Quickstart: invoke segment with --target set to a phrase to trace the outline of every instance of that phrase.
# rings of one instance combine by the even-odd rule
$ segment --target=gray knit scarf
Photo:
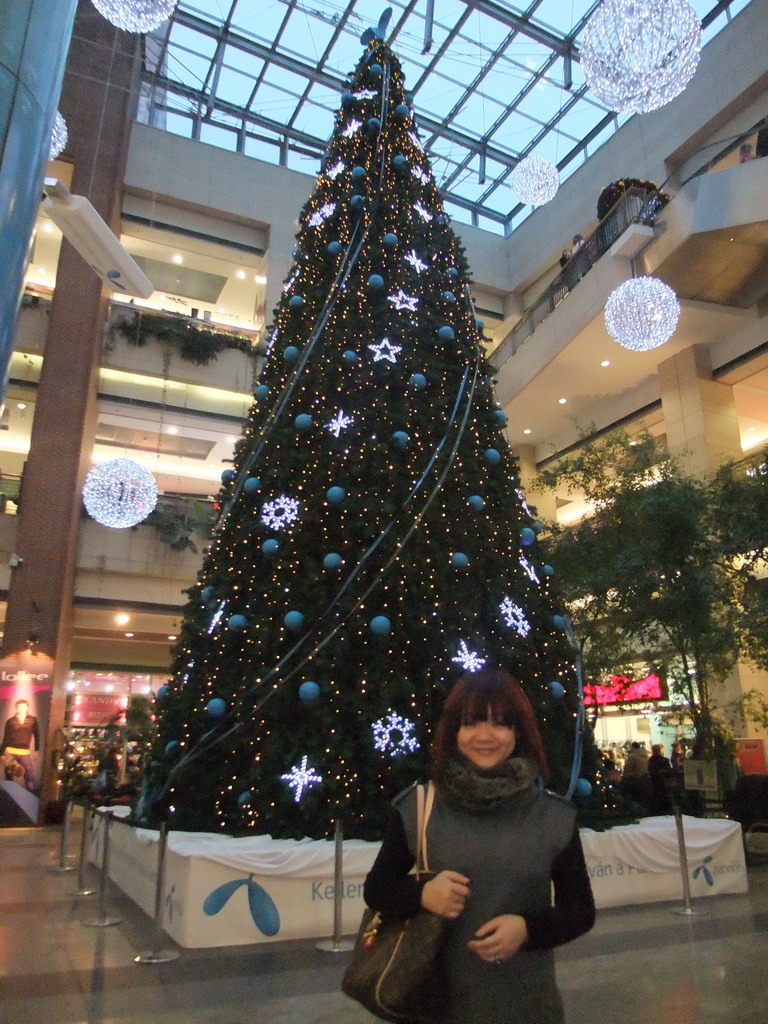
[[[443,778],[440,783],[440,789],[450,803],[463,809],[482,813],[492,812],[503,809],[522,798],[525,802],[534,796],[534,784],[537,774],[537,767],[525,757],[511,757],[490,769],[479,769],[461,755],[457,755],[449,761]]]

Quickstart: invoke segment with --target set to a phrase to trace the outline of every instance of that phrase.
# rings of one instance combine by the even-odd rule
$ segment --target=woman
[[[572,805],[540,788],[537,776],[547,777],[547,766],[532,707],[519,684],[501,671],[487,670],[463,676],[448,696],[435,735],[432,778],[437,792],[427,829],[427,856],[433,877],[426,881],[408,874],[415,860],[416,800],[414,786],[399,795],[379,853],[364,886],[366,904],[383,913],[409,916],[422,907],[450,921],[444,951],[447,980],[446,1024],[561,1024],[564,1018],[561,999],[556,986],[552,948],[586,933],[594,924],[594,903]]]

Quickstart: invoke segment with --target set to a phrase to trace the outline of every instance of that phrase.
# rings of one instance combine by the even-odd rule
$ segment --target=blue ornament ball
[[[561,699],[564,695],[565,691],[563,685],[558,681],[552,681],[547,684],[550,694],[556,699]]]
[[[459,272],[456,267],[449,267],[446,272],[449,277],[454,278],[458,278]]]
[[[246,494],[251,495],[257,492],[262,484],[259,477],[249,477],[245,482],[243,488]]]
[[[164,749],[167,756],[173,755],[178,749],[180,745],[178,740],[170,740],[166,745]]]
[[[446,290],[441,295],[442,300],[450,304],[456,303],[456,296],[452,291]]]
[[[500,426],[504,426],[508,423],[508,418],[504,411],[500,409],[496,409],[493,414],[495,419]]]
[[[366,168],[358,165],[352,168],[351,176],[353,181],[358,181],[362,180],[366,177],[367,173]]]
[[[346,491],[341,486],[333,486],[327,490],[326,497],[329,503],[333,505],[337,505],[342,503],[346,496]]]
[[[442,225],[446,225],[449,223],[449,219],[447,215],[443,214],[437,216],[436,220],[438,224]]]
[[[375,63],[370,66],[370,73],[375,77],[379,77],[383,74],[383,69],[381,65],[377,63]]]
[[[421,390],[425,388],[427,383],[427,379],[424,375],[419,373],[415,373],[410,377],[410,382],[416,389]]]
[[[333,240],[328,244],[326,248],[328,253],[335,256],[341,253],[343,247],[341,243],[337,240]]]
[[[577,781],[575,789],[575,794],[578,798],[585,799],[591,795],[592,791],[592,784],[585,778],[581,777]]]
[[[356,363],[358,360],[358,356],[356,352],[352,350],[346,350],[343,355],[343,357],[346,363],[351,365]]]
[[[229,617],[227,624],[228,629],[233,632],[242,632],[248,627],[248,619],[243,614],[234,614]]]
[[[487,462],[491,465],[498,465],[501,460],[501,456],[497,449],[490,448],[485,451],[484,456]]]
[[[204,604],[211,600],[215,593],[215,589],[211,586],[206,586],[201,592],[201,599]]]
[[[295,427],[300,431],[305,431],[311,428],[313,422],[312,418],[309,414],[304,413],[297,415],[294,421]]]
[[[404,120],[410,118],[410,110],[407,104],[403,103],[399,104],[395,107],[395,112],[396,116]]]
[[[535,542],[536,536],[534,531],[529,527],[523,527],[520,532],[520,541],[523,546],[530,546]]]
[[[247,790],[240,793],[238,797],[238,804],[240,807],[247,806],[250,802],[252,796],[251,791]]]
[[[348,108],[354,105],[355,99],[354,95],[348,91],[344,91],[341,96],[341,102],[343,107]]]
[[[386,616],[380,615],[374,617],[369,624],[370,631],[373,635],[381,637],[389,634],[391,630],[391,621]]]
[[[559,630],[566,630],[566,621],[564,617],[560,615],[552,615],[552,622],[554,627]]]
[[[407,445],[409,441],[409,435],[403,431],[395,431],[392,435],[392,441],[397,448],[404,449]]]
[[[255,388],[254,393],[254,398],[261,401],[266,398],[270,390],[269,386],[265,384],[261,384]]]
[[[456,568],[466,568],[469,563],[469,559],[467,555],[461,552],[454,552],[451,556],[451,564]]]
[[[342,558],[338,553],[333,552],[326,554],[323,560],[323,565],[325,569],[334,570],[338,568],[342,563]]]
[[[448,325],[444,325],[439,328],[437,332],[437,336],[439,340],[444,342],[453,340],[455,336],[454,329]]]
[[[221,480],[222,484],[227,485],[233,482],[235,478],[235,471],[231,469],[227,469],[222,472],[221,476]]]
[[[539,521],[537,520],[532,523],[532,528],[537,536],[544,530],[544,525]]]
[[[479,318],[475,320],[475,324],[478,330],[481,331],[484,329],[485,325],[483,320]]]
[[[301,700],[306,703],[311,703],[317,701],[320,695],[320,688],[316,682],[312,681],[305,681],[298,687],[298,693]]]
[[[381,127],[381,123],[380,119],[376,117],[373,117],[368,119],[366,126],[367,130],[370,134],[377,134]]]
[[[284,617],[284,623],[287,628],[293,631],[301,629],[305,620],[304,616],[299,610],[290,610]]]
[[[545,575],[550,576],[554,576],[554,568],[550,565],[546,564],[542,567]]]
[[[397,235],[391,232],[384,234],[382,241],[385,248],[391,249],[395,248],[398,244],[399,240]]]
[[[384,278],[378,274],[373,274],[369,276],[367,283],[369,289],[374,290],[380,290],[384,288]]]
[[[473,510],[478,511],[482,510],[485,506],[485,502],[483,498],[479,495],[471,495],[468,499],[468,503]]]
[[[209,716],[215,718],[220,718],[226,713],[227,705],[223,699],[218,697],[210,700],[206,707],[206,711]]]
[[[157,700],[164,700],[169,693],[169,689],[168,685],[162,685],[157,692]]]
[[[267,556],[272,556],[279,550],[279,544],[277,540],[273,538],[271,538],[264,541],[262,545],[262,552]]]
[[[286,362],[291,363],[295,363],[299,356],[299,349],[295,346],[287,346],[283,352],[283,356]]]
[[[408,169],[408,158],[402,154],[396,154],[392,160],[392,165],[395,170],[399,172],[402,172]]]
[[[288,304],[290,309],[300,309],[304,304],[304,300],[303,296],[299,295],[293,295],[289,300]]]
[[[354,211],[359,211],[363,209],[365,205],[365,199],[362,195],[358,194],[354,194],[350,199],[350,208]]]

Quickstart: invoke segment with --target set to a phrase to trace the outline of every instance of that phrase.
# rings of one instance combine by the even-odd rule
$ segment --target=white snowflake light
[[[529,156],[518,163],[511,174],[511,184],[514,192],[523,203],[535,206],[540,206],[550,201],[555,195],[559,187],[559,174],[556,166],[548,160],[533,156]]]
[[[211,619],[211,621],[206,631],[208,635],[212,634],[224,614],[224,610],[227,602],[226,599],[223,599],[214,613]]]
[[[355,99],[360,100],[366,100],[375,98],[378,96],[378,92],[376,90],[368,89],[364,89],[352,94]]]
[[[524,637],[531,631],[531,626],[526,617],[522,608],[516,604],[507,596],[499,607],[503,618],[507,626],[514,628],[520,637]]]
[[[393,345],[386,337],[379,344],[369,344],[368,347],[373,353],[374,362],[385,360],[394,364],[397,361],[396,357],[402,350],[402,346]]]
[[[414,165],[411,169],[412,176],[416,178],[422,185],[428,184],[429,180],[429,174],[425,172],[422,168]]]
[[[352,118],[342,133],[343,137],[350,138],[362,127],[362,121]]]
[[[301,799],[304,790],[309,788],[315,784],[322,782],[322,777],[315,773],[314,769],[308,766],[308,757],[304,755],[299,766],[293,766],[290,772],[280,776],[281,780],[286,781],[290,788],[294,789],[294,801],[298,803]]]
[[[94,7],[115,27],[133,33],[146,33],[152,31],[168,20],[176,6],[177,0],[93,0]]]
[[[397,293],[388,296],[388,301],[394,305],[395,309],[399,311],[406,310],[415,312],[418,301],[418,296],[411,296],[404,293],[401,288]]]
[[[275,328],[271,334],[268,341],[265,354],[265,357],[268,357],[271,352],[278,337],[278,328]]]
[[[409,263],[419,276],[424,271],[428,269],[428,265],[421,260],[415,250],[412,249],[411,252],[403,257],[405,261]]]
[[[342,160],[338,160],[332,167],[326,170],[326,176],[332,180],[335,180],[341,172],[345,169],[345,165]]]
[[[683,0],[604,0],[589,19],[585,29],[581,50],[581,63],[587,82],[597,99],[611,110],[626,113],[645,113],[663,106],[682,92],[694,74],[699,61],[701,45],[701,30],[698,18],[690,4]]]
[[[460,664],[465,671],[476,672],[480,670],[486,662],[485,658],[481,657],[475,652],[469,650],[464,640],[460,642],[459,650],[456,656],[452,658],[452,662]]]
[[[522,556],[520,559],[520,564],[525,572],[533,582],[540,584],[540,580],[537,573],[534,565],[528,561],[526,557]]]
[[[57,109],[52,128],[49,149],[49,160],[55,160],[60,154],[66,146],[68,138],[68,130],[65,119]]]
[[[324,204],[309,217],[308,224],[311,227],[316,227],[321,225],[326,220],[333,215],[336,209],[336,203],[329,202]]]
[[[153,510],[157,502],[158,491],[155,479],[149,471],[134,461],[126,458],[117,458],[95,465],[87,474],[82,493],[86,510],[97,521],[103,525],[118,529],[132,527],[144,520]]]
[[[394,757],[417,750],[420,745],[413,735],[415,727],[414,723],[391,711],[385,718],[373,723],[372,728],[375,748],[383,753],[389,752],[390,756]]]
[[[413,204],[413,208],[425,222],[430,222],[433,218],[432,213],[425,208],[418,200],[417,202]]]
[[[419,151],[424,152],[423,146],[417,134],[413,131],[409,131],[408,136],[412,143]]]
[[[324,426],[338,438],[342,429],[345,429],[354,422],[354,417],[344,415],[342,410],[340,409],[334,418]]]
[[[633,351],[645,351],[653,349],[665,343],[675,331],[680,313],[680,307],[674,291],[662,281],[652,277],[638,277],[626,281],[615,289],[608,298],[605,308],[605,322],[608,333],[622,346]]]
[[[275,499],[264,504],[262,508],[262,521],[271,528],[278,530],[283,528],[293,522],[298,516],[300,505],[299,501],[285,495],[281,495]]]

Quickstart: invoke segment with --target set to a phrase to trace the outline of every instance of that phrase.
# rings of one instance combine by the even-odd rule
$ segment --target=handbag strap
[[[426,829],[434,801],[435,789],[434,784],[430,781],[427,786],[425,796],[425,787],[421,784],[416,786],[417,809],[416,861],[416,878],[420,877],[421,872],[429,872],[427,850]]]

